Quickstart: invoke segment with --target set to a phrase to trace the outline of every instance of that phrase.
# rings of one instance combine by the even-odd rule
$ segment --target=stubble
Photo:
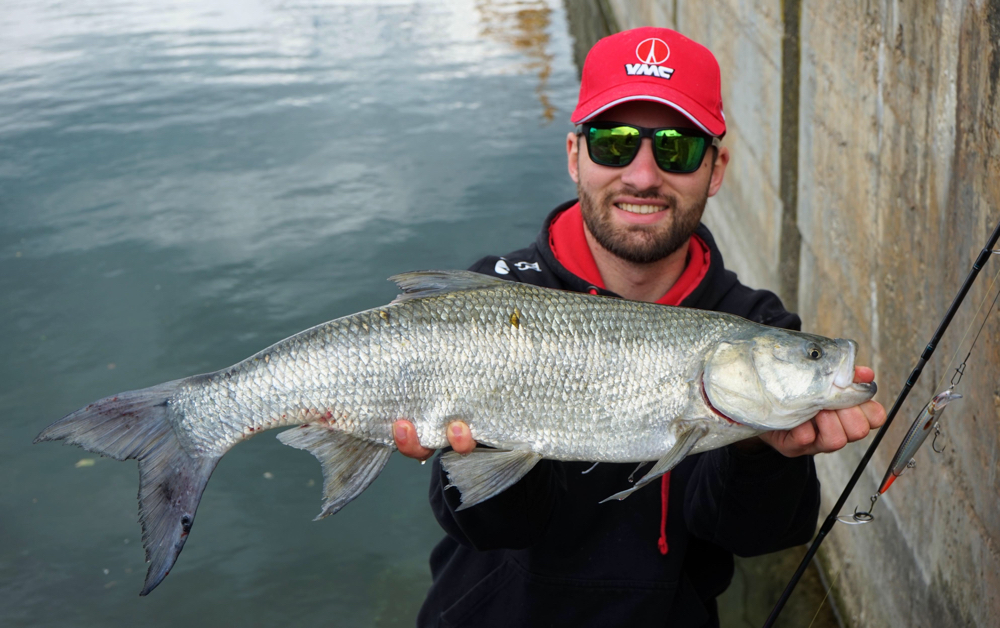
[[[676,196],[629,192],[629,196],[665,204],[669,208],[663,211],[673,212],[672,219],[667,224],[655,225],[616,225],[612,219],[613,208],[611,200],[621,192],[609,192],[598,200],[577,185],[582,215],[587,228],[601,246],[616,256],[628,262],[639,264],[649,264],[665,258],[678,250],[688,241],[700,222],[708,197],[707,191],[699,198],[695,199],[687,206],[680,205]]]

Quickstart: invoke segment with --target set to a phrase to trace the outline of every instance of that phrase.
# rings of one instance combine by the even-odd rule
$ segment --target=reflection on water
[[[0,512],[0,626],[411,625],[429,581],[426,556],[441,534],[426,505],[427,468],[395,456],[373,487],[334,517],[313,523],[320,505],[320,470],[313,457],[279,444],[270,433],[240,445],[223,458],[205,493],[189,542],[170,576],[148,598],[137,598],[145,571],[136,515],[137,467],[54,444],[29,445],[42,426],[106,394],[222,368],[286,336],[329,319],[388,302],[396,292],[384,278],[409,269],[466,267],[479,256],[525,246],[550,208],[575,194],[562,151],[568,124],[545,124],[552,105],[539,105],[540,88],[566,119],[577,87],[563,11],[558,0],[530,5],[545,14],[545,24],[508,23],[518,39],[530,31],[536,43],[521,49],[499,35],[483,37],[483,14],[473,0],[308,0],[76,0],[15,0],[4,3],[0,35],[0,325],[5,360],[0,361]],[[534,67],[547,58],[543,89]]]
[[[553,54],[549,52],[549,32],[552,9],[543,0],[477,0],[476,6],[481,16],[483,35],[491,37],[508,44],[523,54],[527,59],[525,66],[531,73],[537,71],[538,81],[536,92],[543,109],[543,116],[546,121],[553,121],[556,110],[549,99],[547,84],[552,71]]]

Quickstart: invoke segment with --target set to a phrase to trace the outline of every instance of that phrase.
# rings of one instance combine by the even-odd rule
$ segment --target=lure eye
[[[815,360],[819,360],[823,356],[823,352],[819,347],[815,345],[811,345],[807,350],[807,354],[810,359]]]

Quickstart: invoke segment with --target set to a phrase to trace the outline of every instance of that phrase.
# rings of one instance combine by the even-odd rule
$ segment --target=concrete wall
[[[774,289],[802,314],[806,330],[858,339],[862,361],[876,367],[882,404],[890,406],[1000,214],[1000,2],[813,1],[669,0],[592,0],[610,30],[646,25],[671,26],[711,48],[720,60],[732,162],[722,193],[709,206],[706,220],[719,236],[727,261],[747,283]],[[847,623],[859,626],[996,626],[1000,620],[1000,345],[1000,316],[993,316],[984,331],[959,390],[967,396],[946,414],[947,451],[941,455],[920,451],[917,469],[903,476],[876,507],[877,522],[861,527],[836,526],[820,555]],[[950,375],[949,359],[959,350],[962,358],[976,329],[960,344],[1000,264],[994,257],[975,286],[848,504],[866,505],[911,419]],[[837,454],[817,458],[824,487],[824,518],[865,450],[858,443]]]

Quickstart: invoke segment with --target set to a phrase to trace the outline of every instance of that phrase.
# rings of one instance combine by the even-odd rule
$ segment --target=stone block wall
[[[650,24],[675,28],[713,50],[720,62],[732,160],[722,192],[709,204],[705,219],[717,234],[728,262],[747,283],[775,290],[802,315],[806,330],[858,339],[862,362],[875,366],[882,404],[892,403],[1000,215],[1000,0],[939,2],[792,0],[751,3],[740,0],[591,0],[609,31]],[[836,526],[820,555],[848,626],[996,626],[1000,614],[1000,315],[987,323],[958,390],[966,396],[945,414],[946,453],[918,452],[916,469],[906,473],[877,505],[877,522],[861,527]],[[996,256],[989,262],[847,505],[866,505],[908,425],[924,403],[943,387],[967,350],[978,325],[965,337],[980,304],[996,295],[987,291],[1000,266]],[[865,450],[861,443],[817,459],[824,485],[824,518]]]

